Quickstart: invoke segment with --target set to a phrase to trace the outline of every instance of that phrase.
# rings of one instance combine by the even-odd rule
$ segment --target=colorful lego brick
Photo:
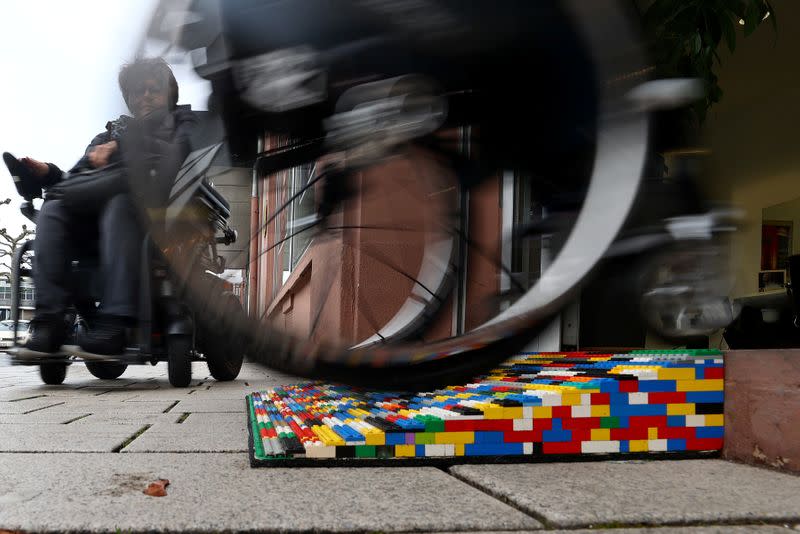
[[[356,461],[395,458],[401,463],[403,458],[486,456],[530,456],[574,454],[613,454],[720,450],[724,436],[723,399],[724,363],[718,351],[637,351],[625,354],[574,353],[524,353],[471,383],[447,387],[437,391],[403,394],[370,391],[315,382],[286,385],[249,395],[248,400],[253,456],[257,459],[346,459]]]

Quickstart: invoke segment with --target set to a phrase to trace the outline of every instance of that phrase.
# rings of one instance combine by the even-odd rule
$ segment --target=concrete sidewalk
[[[173,389],[166,380],[166,365],[130,367],[119,381],[95,380],[82,365],[71,365],[64,386],[45,386],[40,382],[37,367],[10,367],[0,353],[0,530],[49,531],[318,531],[333,532],[480,531],[515,531],[602,528],[615,532],[787,532],[800,529],[800,477],[714,460],[589,462],[500,465],[460,465],[445,470],[434,468],[250,468],[247,457],[244,394],[272,385],[293,382],[292,378],[246,365],[237,382],[220,384],[209,377],[205,366],[197,363],[191,388]],[[166,497],[148,497],[141,492],[149,482],[159,478],[170,479]]]

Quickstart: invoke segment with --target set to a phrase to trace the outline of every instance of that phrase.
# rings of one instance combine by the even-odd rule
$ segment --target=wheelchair
[[[225,270],[225,260],[218,252],[218,245],[228,245],[236,241],[237,231],[229,225],[230,205],[206,177],[223,145],[208,142],[207,133],[213,120],[203,112],[196,112],[200,118],[198,129],[206,134],[206,140],[191,144],[202,147],[189,154],[175,179],[167,206],[164,224],[178,229],[184,241],[170,244],[178,253],[192,256],[193,284],[200,283],[214,303],[213,309],[196,310],[190,306],[180,277],[176,275],[162,243],[154,239],[152,225],[148,228],[142,243],[140,292],[137,325],[129,331],[127,347],[123,354],[99,358],[62,346],[63,351],[47,359],[28,360],[14,356],[20,347],[16,345],[9,351],[14,365],[38,365],[43,382],[54,386],[64,382],[69,364],[84,363],[92,375],[101,379],[115,379],[121,376],[129,365],[167,363],[169,383],[176,387],[187,387],[191,381],[193,361],[205,361],[212,377],[221,381],[234,380],[239,374],[244,358],[245,346],[243,341],[231,338],[229,326],[244,319],[245,311],[238,297],[228,289],[219,275]],[[83,252],[73,258],[69,282],[73,299],[65,320],[73,341],[83,329],[90,328],[100,297],[99,259],[96,253]],[[15,329],[20,316],[21,278],[32,276],[34,238],[25,242],[17,249],[12,262],[12,318]],[[38,212],[33,203],[34,195],[27,191],[19,210],[35,224]]]

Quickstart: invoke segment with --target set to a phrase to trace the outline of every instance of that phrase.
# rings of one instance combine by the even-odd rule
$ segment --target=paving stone
[[[761,520],[796,522],[800,519],[800,477],[717,460],[686,460],[678,461],[585,462],[513,465],[462,465],[449,468],[454,475],[539,517],[558,527],[600,526],[604,524],[645,524],[700,522],[757,522]]]
[[[90,531],[155,531],[172,530],[304,532],[429,531],[521,530],[539,528],[538,521],[434,468],[369,468],[251,469],[245,454],[200,454],[148,454],[62,454],[58,455],[0,454],[0,525],[9,530]],[[148,483],[160,477],[170,480],[166,497],[150,497],[141,493]]]
[[[106,413],[94,413],[85,418],[75,421],[70,424],[87,424],[94,425],[98,424],[119,425],[128,425],[133,424],[139,427],[159,423],[167,423],[174,424],[183,415],[179,413],[127,413],[121,414],[105,412]]]
[[[66,400],[44,397],[38,397],[16,401],[0,401],[0,414],[23,414],[32,412],[63,404]]]
[[[141,427],[135,424],[119,425],[97,424],[93,425],[63,424],[46,423],[37,425],[4,425],[0,430],[2,434],[0,441],[0,452],[111,452],[121,445],[124,441],[135,434]],[[54,458],[60,455],[47,455],[41,457]],[[56,479],[51,479],[51,483]]]
[[[55,424],[63,424],[75,420],[76,418],[88,416],[88,413],[78,413],[58,412],[52,413],[46,410],[39,411],[27,414],[0,414],[0,425],[17,424],[23,424],[27,425],[36,424],[44,424],[48,423]]]
[[[195,424],[156,423],[121,451],[125,453],[156,452],[247,452],[247,429],[243,416],[239,422],[201,422],[205,414],[194,414],[189,418],[196,417]]]
[[[158,414],[163,413],[167,410],[171,411],[175,401],[164,400],[149,402],[125,402],[113,400],[106,400],[102,396],[91,399],[62,399],[63,404],[47,409],[57,412],[61,412],[106,413],[119,415],[126,414]]]
[[[188,398],[180,401],[173,410],[181,412],[198,413],[230,412],[235,413],[245,413],[245,400],[243,395],[240,399],[200,399]]]

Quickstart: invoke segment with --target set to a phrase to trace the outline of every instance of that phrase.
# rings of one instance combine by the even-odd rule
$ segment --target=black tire
[[[102,379],[117,379],[124,373],[127,368],[127,364],[123,363],[105,362],[90,362],[86,361],[86,366],[90,373],[97,378]]]
[[[192,345],[190,336],[180,335],[174,335],[169,337],[167,341],[168,353],[168,378],[171,385],[175,387],[187,387],[191,381],[191,363],[192,365],[191,352]]]
[[[60,385],[65,381],[67,364],[65,363],[44,363],[39,366],[40,377],[45,384],[52,385]]]
[[[244,358],[245,346],[244,340],[240,337],[231,338],[232,326],[243,322],[245,318],[245,313],[240,301],[233,293],[225,292],[220,296],[220,320],[213,324],[206,324],[198,334],[200,350],[204,353],[210,374],[214,378],[219,381],[231,381],[236,379],[241,369]]]

